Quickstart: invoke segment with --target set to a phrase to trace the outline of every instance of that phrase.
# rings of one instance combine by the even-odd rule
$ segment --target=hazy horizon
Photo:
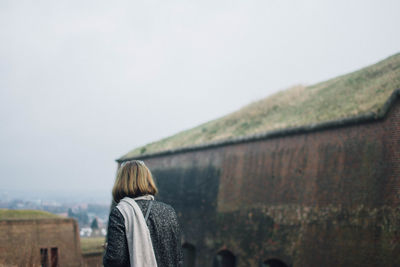
[[[109,201],[116,168],[115,160],[134,148],[160,139],[230,113],[250,103],[296,84],[312,84],[347,73],[377,62],[400,51],[400,37],[398,33],[400,2],[392,0],[376,1],[292,1],[203,1],[199,2],[189,1],[123,1],[116,3],[104,1],[45,1],[35,3],[5,0],[0,3],[0,109],[1,133],[0,193],[8,191],[31,198],[42,195],[77,198],[82,196]]]

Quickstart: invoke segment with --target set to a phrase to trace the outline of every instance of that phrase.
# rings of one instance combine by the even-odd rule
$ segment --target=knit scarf
[[[154,251],[151,239],[149,230],[142,212],[135,200],[154,200],[154,196],[149,195],[138,197],[133,199],[128,197],[123,198],[118,204],[117,207],[123,216],[125,221],[125,228],[129,252],[130,258],[130,267],[157,267]]]

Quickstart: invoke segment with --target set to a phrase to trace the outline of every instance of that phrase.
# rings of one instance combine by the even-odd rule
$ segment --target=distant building
[[[92,234],[93,230],[89,227],[84,227],[82,228],[81,228],[80,232],[80,236],[83,237],[90,237]]]
[[[0,266],[27,266],[31,265],[52,267],[61,266],[82,266],[82,261],[79,234],[78,233],[78,225],[76,221],[72,219],[58,217],[46,212],[37,211],[15,210],[1,210],[2,216],[0,216]]]
[[[27,210],[10,210],[0,209],[0,266],[35,266],[58,267],[101,266],[101,260],[102,252],[82,254],[79,233],[79,228],[77,223],[74,219],[68,218],[63,218],[43,211]]]

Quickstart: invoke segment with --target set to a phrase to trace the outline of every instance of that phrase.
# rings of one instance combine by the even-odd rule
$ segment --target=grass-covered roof
[[[104,247],[105,237],[89,237],[85,238],[81,238],[81,249],[83,254],[87,254],[94,253],[102,252],[104,251]]]
[[[221,118],[203,124],[153,143],[134,149],[122,157],[118,161],[141,157],[166,151],[174,150],[255,135],[278,130],[316,124],[358,116],[365,114],[378,114],[394,90],[400,89],[400,52],[375,64],[354,72],[344,75],[310,86],[295,86],[248,105],[235,112]]]
[[[16,210],[4,209],[0,209],[0,220],[17,220],[38,219],[52,219],[57,218],[61,219],[62,217],[59,216],[48,212],[37,210]]]

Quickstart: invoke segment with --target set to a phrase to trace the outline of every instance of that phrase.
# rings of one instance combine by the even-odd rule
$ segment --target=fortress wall
[[[216,227],[216,211],[218,195],[219,180],[223,150],[218,149],[216,150],[204,150],[193,153],[176,154],[172,156],[168,156],[146,159],[146,163],[152,171],[160,191],[158,198],[174,207],[179,217],[183,231],[183,242],[196,245],[196,253],[198,256],[197,266],[209,266],[215,251],[214,238],[218,227]]]
[[[387,169],[387,173],[385,183],[385,192],[387,201],[389,205],[396,206],[400,206],[400,104],[398,100],[395,106],[390,110],[390,111],[387,117],[385,125],[386,132],[384,138],[386,154],[385,162],[384,164]]]
[[[214,255],[221,249],[229,249],[237,258],[237,266],[257,266],[262,261],[272,258],[278,258],[292,266],[349,266],[354,265],[377,266],[395,266],[400,260],[400,217],[399,213],[400,157],[400,108],[397,103],[383,120],[301,133],[260,140],[148,158],[145,162],[153,172],[160,189],[160,198],[174,207],[178,212],[184,231],[184,241],[195,246],[197,253],[197,266],[211,266]]]
[[[388,184],[388,178],[393,171],[391,164],[392,150],[396,151],[395,147],[387,142],[388,138],[387,132],[390,125],[390,120],[377,122],[288,136],[235,145],[225,148],[224,158],[221,166],[220,187],[218,199],[218,211],[230,211],[261,204],[272,205],[289,205],[293,204],[308,206],[313,205],[321,207],[332,205],[350,207],[361,205],[373,207],[385,204],[396,206],[393,202],[393,196],[397,193]]]
[[[50,262],[51,248],[58,248],[58,260],[59,266],[81,266],[81,252],[78,231],[78,225],[73,219],[39,219],[37,220],[6,220],[0,221],[0,265],[10,266],[15,264],[19,266],[29,266],[33,264],[36,266],[40,266],[40,248],[48,248],[48,257]]]

